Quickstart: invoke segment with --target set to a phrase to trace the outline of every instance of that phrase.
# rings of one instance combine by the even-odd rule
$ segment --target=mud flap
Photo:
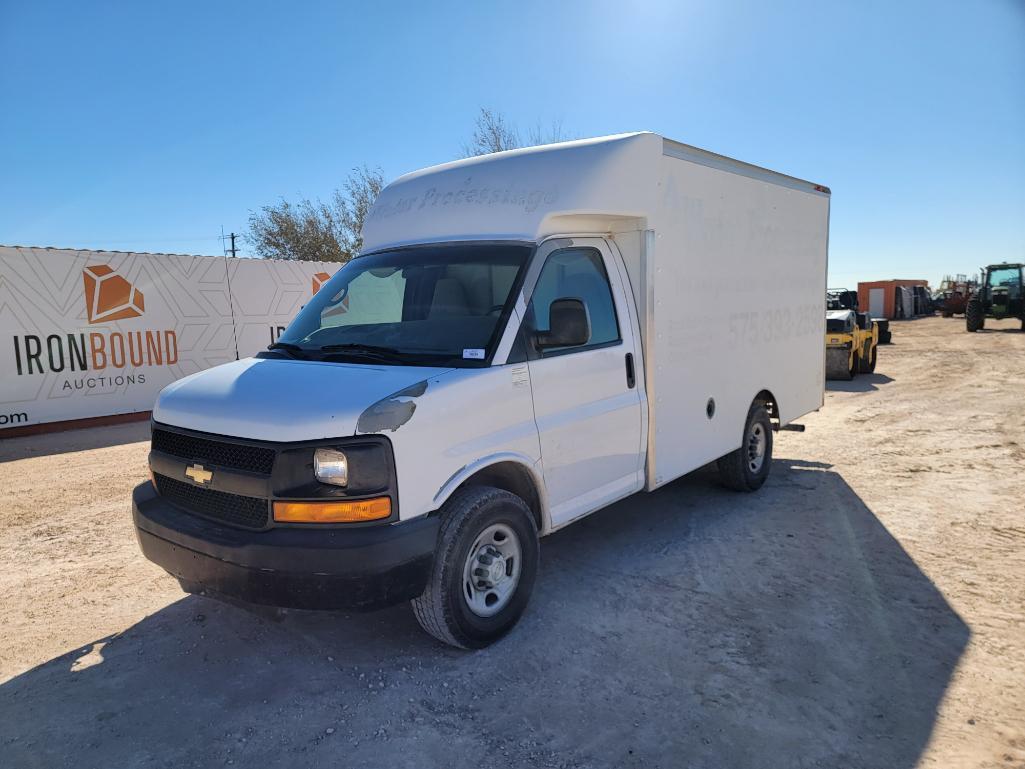
[[[845,348],[827,348],[826,353],[826,379],[849,380],[852,378],[850,367],[850,351]]]

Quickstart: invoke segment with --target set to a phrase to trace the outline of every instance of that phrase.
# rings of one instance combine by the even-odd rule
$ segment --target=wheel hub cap
[[[752,427],[748,440],[747,449],[748,464],[751,472],[756,473],[760,470],[764,461],[764,457],[766,448],[766,437],[764,428],[762,424],[756,423]]]
[[[521,571],[521,549],[518,537],[511,527],[505,524],[495,524],[485,528],[476,538],[468,553],[463,571],[463,596],[469,609],[480,617],[492,616],[502,610],[512,598],[518,584]]]
[[[494,588],[507,578],[507,559],[496,549],[490,545],[485,545],[478,550],[477,558],[478,566],[474,568],[474,575],[478,577],[478,587]]]

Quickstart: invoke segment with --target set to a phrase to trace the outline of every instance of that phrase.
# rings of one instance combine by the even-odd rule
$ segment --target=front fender
[[[434,498],[435,507],[440,508],[455,491],[473,476],[485,468],[502,463],[514,463],[527,472],[533,483],[540,503],[542,524],[539,534],[547,533],[551,527],[550,513],[544,480],[538,464],[525,454],[507,451],[495,453],[481,458],[461,468],[440,487]]]

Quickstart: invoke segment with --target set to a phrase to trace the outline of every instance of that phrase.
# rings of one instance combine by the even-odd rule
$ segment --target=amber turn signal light
[[[389,497],[380,497],[364,500],[319,502],[292,502],[274,501],[273,506],[273,517],[276,522],[295,523],[334,523],[371,521],[388,518],[391,513],[391,502]]]

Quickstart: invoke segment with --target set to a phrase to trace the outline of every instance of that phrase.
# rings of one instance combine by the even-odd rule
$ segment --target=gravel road
[[[543,541],[541,574],[527,616],[509,637],[487,650],[469,654],[441,646],[420,631],[406,606],[368,615],[253,612],[182,594],[174,581],[139,555],[127,512],[130,488],[146,476],[147,425],[127,425],[0,441],[0,580],[4,625],[0,641],[0,763],[6,767],[416,767],[880,767],[1025,767],[1025,338],[1009,320],[970,336],[959,318],[894,323],[894,345],[881,349],[877,374],[830,385],[824,410],[803,419],[808,432],[779,434],[772,476],[759,494],[741,496],[718,487],[705,468],[650,495],[637,495]]]

